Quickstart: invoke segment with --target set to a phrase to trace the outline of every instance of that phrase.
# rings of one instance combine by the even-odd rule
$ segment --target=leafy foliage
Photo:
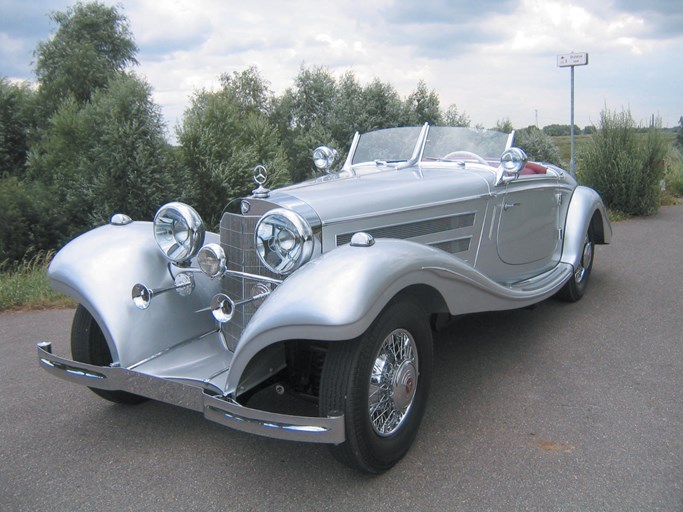
[[[563,165],[561,156],[558,147],[553,143],[552,138],[547,135],[537,127],[533,125],[515,132],[515,144],[525,151],[530,160],[551,163],[559,166]]]
[[[124,75],[108,83],[108,88],[96,91],[90,102],[81,108],[74,99],[66,101],[52,117],[44,136],[31,152],[29,163],[29,175],[49,187],[53,192],[54,207],[61,217],[69,219],[68,225],[55,230],[57,244],[92,226],[106,222],[113,212],[123,212],[135,218],[150,219],[160,204],[177,195],[175,188],[178,184],[177,175],[164,134],[164,127],[159,109],[152,101],[149,85],[133,76]]]
[[[53,37],[38,44],[35,53],[36,58],[35,73],[40,85],[39,93],[47,117],[58,109],[61,102],[72,96],[79,105],[88,101],[96,90],[105,87],[111,79],[124,72],[127,67],[137,63],[135,56],[138,49],[134,42],[127,18],[120,13],[116,7],[108,7],[98,2],[83,3],[79,2],[65,11],[52,12],[49,18],[59,26]]]
[[[25,85],[17,85],[9,83],[5,78],[0,77],[0,179],[12,176],[22,176],[29,147],[29,133],[34,122],[33,111],[34,93]]]
[[[514,129],[513,125],[509,118],[502,118],[504,119],[499,119],[493,129],[503,133],[511,133]]]
[[[442,122],[445,126],[464,127],[469,127],[471,123],[469,116],[465,112],[460,112],[456,104],[451,104],[446,110],[443,114],[442,118]]]
[[[543,127],[543,131],[546,135],[553,136],[567,136],[571,135],[571,125],[561,124],[551,124]],[[579,127],[575,125],[574,128],[574,133],[577,134],[583,133],[582,132]],[[585,133],[589,133],[593,127],[586,127]]]
[[[664,179],[665,179],[666,187],[667,192],[671,195],[679,197],[683,197],[683,157],[680,147],[672,147],[668,153],[666,159],[666,167]]]
[[[434,90],[429,91],[424,80],[419,80],[417,87],[408,97],[406,101],[406,109],[407,113],[405,125],[421,125],[425,123],[438,124],[442,123],[442,117],[438,95]]]
[[[2,207],[3,220],[0,224],[0,264],[15,264],[23,259],[28,255],[34,254],[54,244],[53,233],[54,227],[67,220],[56,218],[53,213],[50,205],[53,198],[47,189],[41,183],[27,183],[13,176],[5,179],[0,179],[0,203]]]
[[[285,154],[280,144],[276,127],[271,123],[267,115],[272,99],[268,83],[262,79],[255,68],[249,68],[244,72],[222,77],[222,89],[216,92],[200,91],[193,97],[190,108],[185,112],[182,125],[177,130],[180,164],[185,175],[185,199],[193,203],[202,217],[211,225],[217,223],[224,208],[231,199],[249,194],[255,187],[251,172],[256,164],[262,164],[270,171],[269,186],[274,187],[288,180]]]
[[[635,123],[629,111],[615,112],[607,110],[601,113],[598,131],[592,138],[591,142],[585,145],[579,155],[579,166],[577,173],[582,181],[598,191],[609,208],[627,215],[650,215],[656,213],[660,204],[661,184],[664,175],[666,150],[665,144],[657,126],[651,126],[643,136],[639,134]]]
[[[278,127],[288,158],[291,180],[296,182],[312,177],[314,171],[311,159],[311,150],[320,144],[334,147],[339,150],[341,162],[347,153],[354,133],[405,125],[419,125],[425,122],[442,124],[443,118],[437,93],[429,90],[423,81],[418,82],[416,89],[403,101],[392,85],[375,79],[365,86],[360,85],[353,72],[347,72],[338,80],[324,67],[302,68],[294,81],[294,86],[286,91],[277,101],[272,119]],[[458,114],[457,107],[451,118],[452,122],[470,123],[465,114]]]

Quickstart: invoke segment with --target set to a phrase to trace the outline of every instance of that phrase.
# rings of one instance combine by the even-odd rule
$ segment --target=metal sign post
[[[570,172],[571,176],[575,176],[575,134],[574,111],[574,70],[575,66],[588,65],[588,53],[574,53],[559,55],[557,57],[557,67],[571,67],[571,98],[570,102],[571,108],[570,122],[571,134],[571,149]]]

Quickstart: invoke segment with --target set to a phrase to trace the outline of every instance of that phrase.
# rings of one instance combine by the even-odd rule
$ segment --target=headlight
[[[262,263],[271,271],[278,274],[289,274],[308,261],[311,257],[314,245],[311,227],[303,218],[293,211],[282,209],[274,209],[262,217],[256,226],[255,241],[257,252]]]
[[[332,166],[336,160],[338,156],[338,152],[334,149],[324,146],[320,146],[313,151],[313,155],[314,165],[320,170],[327,172],[329,172]]]
[[[197,263],[200,269],[211,278],[216,278],[221,276],[225,273],[227,261],[225,253],[220,245],[213,243],[209,243],[200,249],[197,256]]]
[[[204,242],[205,230],[202,220],[198,213],[191,206],[178,202],[172,202],[161,207],[156,214],[154,220],[154,235],[157,243],[164,256],[175,263],[181,264],[186,262],[196,255]]]

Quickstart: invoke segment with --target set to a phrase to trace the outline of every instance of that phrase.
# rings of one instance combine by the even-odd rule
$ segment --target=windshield
[[[498,160],[507,148],[509,134],[491,130],[481,130],[462,127],[431,127],[423,154],[423,159],[433,160],[448,159],[451,153],[463,151],[473,153],[487,160]]]
[[[429,129],[422,153],[422,160],[451,160],[462,158],[462,152],[472,153],[484,159],[497,161],[508,146],[510,135],[505,133],[491,130],[474,129],[465,127],[453,127],[433,126]],[[421,139],[422,127],[402,127],[378,130],[360,135],[351,163],[353,165],[370,162],[387,163],[408,162],[413,156],[417,145],[422,143]]]
[[[376,160],[387,162],[397,162],[409,160],[412,156],[422,128],[420,127],[402,127],[400,128],[390,128],[367,133],[361,135],[352,162],[353,165],[366,162],[373,162]]]

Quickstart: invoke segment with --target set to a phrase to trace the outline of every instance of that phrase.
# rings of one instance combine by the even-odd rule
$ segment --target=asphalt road
[[[34,347],[38,340],[53,340],[56,352],[65,355],[72,311],[0,314],[0,511],[143,511],[284,510],[386,511],[409,510],[498,511],[683,511],[683,205],[663,208],[657,216],[615,224],[613,245],[598,247],[590,288],[582,301],[570,305],[550,299],[533,309],[465,316],[437,337],[433,390],[420,434],[406,458],[388,473],[377,477],[364,476],[336,463],[324,447],[272,440],[236,432],[204,420],[201,414],[154,402],[132,407],[109,404],[81,387],[55,379],[38,367]]]

